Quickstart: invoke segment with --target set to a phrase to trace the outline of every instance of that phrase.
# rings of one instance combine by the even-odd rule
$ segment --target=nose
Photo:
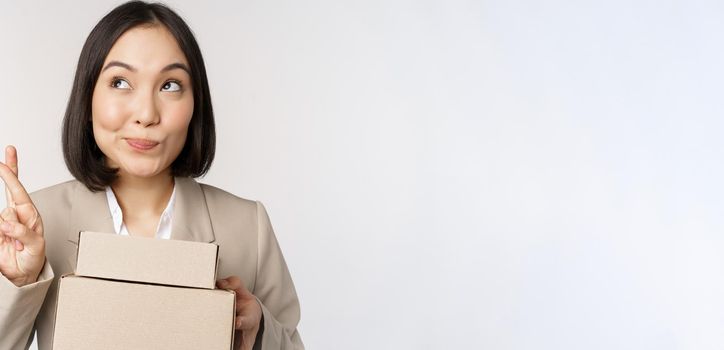
[[[145,127],[151,126],[160,123],[160,116],[159,111],[155,97],[153,94],[145,94],[139,97],[138,106],[135,116],[135,123]]]

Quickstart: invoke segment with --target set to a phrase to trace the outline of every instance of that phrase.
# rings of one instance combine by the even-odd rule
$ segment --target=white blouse
[[[175,199],[175,193],[176,187],[174,183],[174,188],[168,203],[161,216],[157,227],[155,237],[162,239],[170,239],[171,235],[172,220],[172,216]],[[115,232],[121,235],[130,235],[123,221],[123,214],[115,195],[110,186],[106,186],[107,201],[112,215]]]

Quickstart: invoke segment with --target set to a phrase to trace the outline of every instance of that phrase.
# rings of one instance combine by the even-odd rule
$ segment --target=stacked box
[[[235,297],[232,291],[214,289],[218,259],[218,245],[207,243],[155,239],[94,232],[80,232],[76,272],[61,277],[58,295],[53,345],[54,350],[115,349],[208,349],[230,350],[233,344],[235,309]]]

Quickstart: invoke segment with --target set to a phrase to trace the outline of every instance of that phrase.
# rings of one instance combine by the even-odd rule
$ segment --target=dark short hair
[[[134,27],[160,25],[165,26],[177,41],[189,64],[194,102],[194,108],[185,144],[181,152],[171,165],[172,176],[199,177],[207,173],[213,161],[215,153],[215,126],[212,106],[204,61],[199,47],[191,30],[181,17],[168,7],[160,3],[148,3],[141,1],[130,1],[115,8],[101,19],[90,33],[83,47],[79,58],[73,85],[63,121],[62,134],[62,145],[65,162],[71,174],[91,191],[102,191],[117,179],[118,169],[105,166],[105,156],[95,142],[92,126],[92,95],[104,62],[113,45],[122,34]]]

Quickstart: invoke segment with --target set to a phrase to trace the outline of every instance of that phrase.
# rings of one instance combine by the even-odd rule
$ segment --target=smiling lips
[[[150,150],[159,144],[160,143],[155,141],[144,139],[133,139],[129,138],[125,140],[131,147],[137,150],[142,151]]]

